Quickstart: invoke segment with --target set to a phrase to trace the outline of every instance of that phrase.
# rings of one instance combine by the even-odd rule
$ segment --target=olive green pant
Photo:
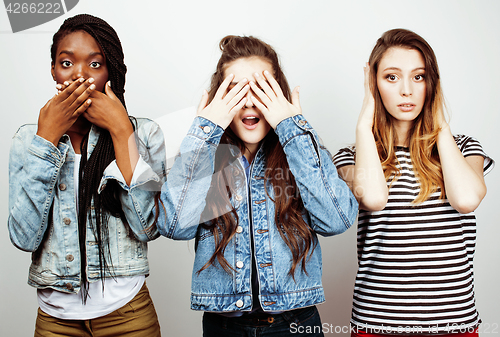
[[[121,308],[107,315],[93,319],[87,320],[68,320],[55,318],[38,309],[34,337],[60,337],[64,336],[93,337],[109,337],[113,336],[128,337],[154,337],[161,336],[159,323],[155,309],[145,282],[140,291],[131,301]]]

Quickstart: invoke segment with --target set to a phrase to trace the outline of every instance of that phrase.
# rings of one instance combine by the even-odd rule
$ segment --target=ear
[[[53,62],[51,65],[51,74],[54,81],[56,81],[55,74],[55,68],[54,70],[55,66]]]

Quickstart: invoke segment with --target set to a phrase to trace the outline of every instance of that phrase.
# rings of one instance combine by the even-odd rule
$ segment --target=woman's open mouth
[[[257,123],[258,124],[260,120],[258,117],[254,116],[247,116],[242,119],[242,122],[245,127],[246,128],[250,130],[251,130],[257,127]]]

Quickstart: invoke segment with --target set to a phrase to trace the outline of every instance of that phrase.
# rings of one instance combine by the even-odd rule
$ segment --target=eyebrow
[[[396,67],[389,67],[382,70],[385,71],[391,71],[389,70],[397,71],[401,71],[401,69]],[[414,69],[413,68],[412,72],[420,70],[424,70],[425,72],[425,67],[419,67]]]
[[[59,54],[59,55],[64,54],[74,55],[74,52],[70,50],[62,50]],[[87,55],[92,56],[94,56],[99,55],[103,57],[105,56],[100,52],[92,52]]]

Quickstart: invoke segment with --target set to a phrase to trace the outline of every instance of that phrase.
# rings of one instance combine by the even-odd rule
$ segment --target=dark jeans
[[[264,314],[258,314],[244,315],[241,317],[225,317],[221,315],[213,313],[205,312],[203,318],[203,337],[263,337],[300,336],[319,337],[323,336],[321,321],[317,308],[314,306],[285,312],[281,314],[272,315]]]

